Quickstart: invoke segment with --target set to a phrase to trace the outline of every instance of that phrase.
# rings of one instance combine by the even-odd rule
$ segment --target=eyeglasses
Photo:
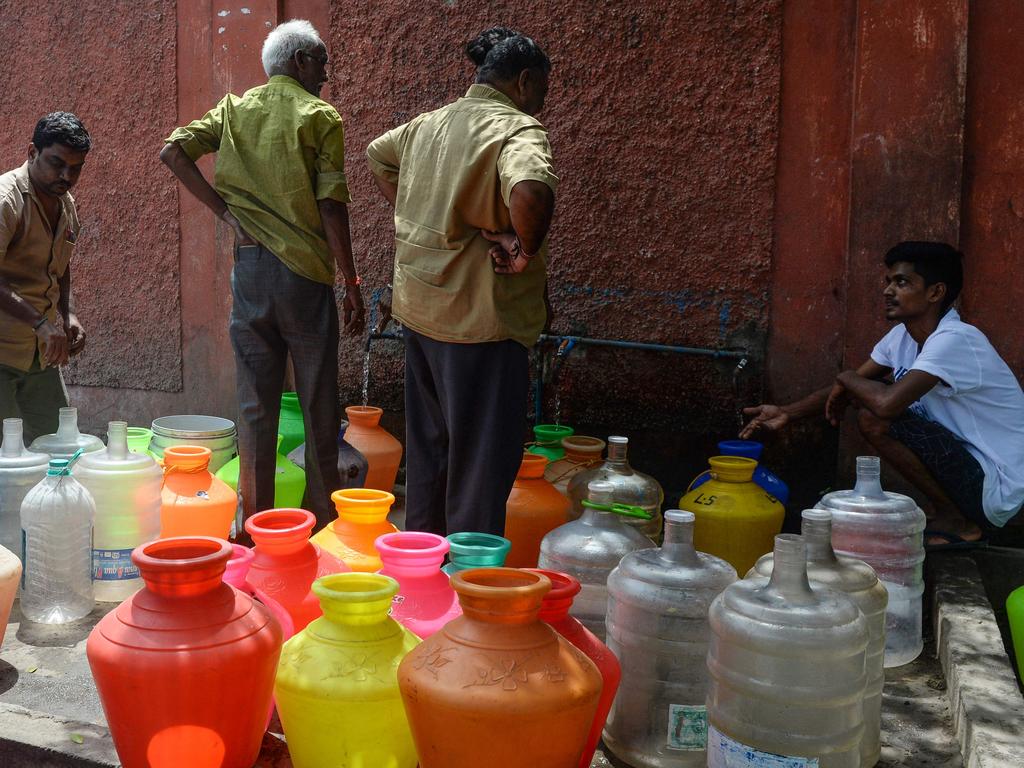
[[[300,53],[326,67],[329,61],[329,57],[326,53],[322,57],[313,54],[312,52],[304,51],[299,51]]]

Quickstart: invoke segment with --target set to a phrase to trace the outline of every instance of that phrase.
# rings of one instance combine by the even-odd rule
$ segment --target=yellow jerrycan
[[[775,536],[781,532],[785,513],[784,505],[751,480],[758,463],[750,458],[731,456],[716,456],[709,459],[711,477],[704,484],[690,490],[680,498],[679,508],[695,514],[694,535],[694,549],[717,556],[727,561],[740,573],[747,573],[759,557],[773,550]]]

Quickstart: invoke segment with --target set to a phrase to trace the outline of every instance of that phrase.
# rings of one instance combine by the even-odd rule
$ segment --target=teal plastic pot
[[[450,562],[442,568],[443,572],[449,575],[463,570],[486,567],[500,567],[504,565],[506,557],[511,547],[511,542],[506,538],[491,534],[476,532],[458,532],[447,536],[450,545],[449,556]]]
[[[565,450],[561,443],[563,438],[572,436],[574,432],[573,428],[563,425],[554,425],[546,424],[533,426],[535,444],[526,448],[527,452],[545,456],[550,462],[559,460],[565,456]]]
[[[275,473],[275,490],[274,507],[279,508],[301,508],[306,484],[305,472],[288,459],[282,452],[283,439],[279,433]],[[224,482],[237,492],[239,469],[239,458],[236,456],[220,468],[216,473],[216,477]]]

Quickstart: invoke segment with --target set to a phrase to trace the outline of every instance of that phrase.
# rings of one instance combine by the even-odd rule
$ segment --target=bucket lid
[[[235,432],[235,424],[231,420],[219,417],[202,415],[176,415],[160,417],[151,422],[154,435],[165,437],[180,439],[213,438],[233,436]]]

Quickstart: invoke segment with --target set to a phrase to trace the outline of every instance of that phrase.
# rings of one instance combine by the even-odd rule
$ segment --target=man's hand
[[[344,330],[348,335],[357,336],[362,333],[365,323],[365,312],[360,290],[358,286],[346,286],[343,302]]]
[[[496,244],[489,249],[488,254],[492,261],[494,271],[499,274],[517,274],[523,272],[527,267],[531,258],[525,254],[515,233],[505,232],[492,232],[481,229],[481,234],[488,240]]]
[[[846,388],[842,384],[837,381],[833,386],[826,401],[825,408],[825,417],[833,427],[838,427],[844,416],[849,403],[849,394]]]
[[[259,245],[256,241],[246,233],[238,219],[229,210],[225,210],[220,218],[231,227],[235,234],[236,245],[240,246]]]
[[[744,408],[743,415],[752,419],[742,428],[739,434],[740,439],[748,439],[760,429],[765,429],[772,432],[780,430],[789,422],[789,416],[780,406],[769,404],[765,404],[757,406]]]
[[[66,332],[48,319],[35,331],[36,336],[42,343],[42,367],[58,366],[63,365],[68,362],[68,348],[69,340]]]
[[[70,356],[75,356],[81,352],[85,345],[86,339],[86,334],[83,327],[74,313],[69,313],[68,318],[65,324],[65,332],[68,344],[68,351]]]

